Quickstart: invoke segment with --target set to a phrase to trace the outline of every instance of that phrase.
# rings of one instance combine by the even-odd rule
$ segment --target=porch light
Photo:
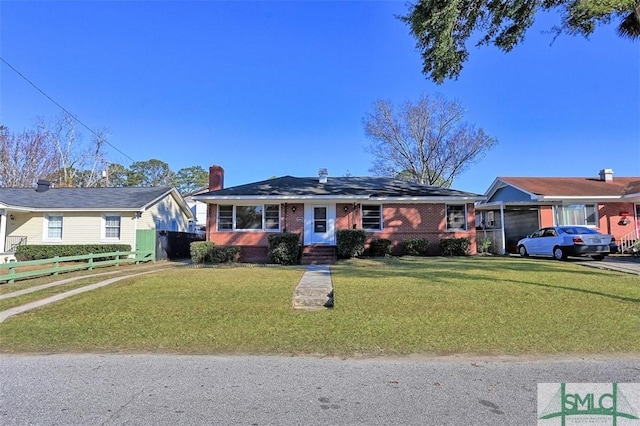
[[[292,212],[295,212],[297,210],[296,206],[292,206],[291,209]]]
[[[348,206],[344,206],[344,212],[346,212],[350,209],[349,208]]]
[[[11,214],[10,213],[9,218],[11,221],[15,220],[15,218],[13,214]]]

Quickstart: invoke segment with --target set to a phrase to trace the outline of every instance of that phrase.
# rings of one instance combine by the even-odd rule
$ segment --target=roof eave
[[[430,202],[457,201],[474,202],[484,200],[484,196],[418,196],[396,197],[381,197],[357,195],[306,195],[302,196],[294,195],[287,196],[279,195],[277,196],[207,196],[205,197],[201,196],[196,199],[199,201],[213,203],[221,201],[263,201],[267,200],[280,201],[311,201],[315,200],[326,201],[381,201],[404,202],[410,201],[413,202]]]
[[[536,201],[562,201],[569,200],[576,201],[580,200],[597,201],[606,201],[619,200],[621,201],[623,197],[618,195],[613,196],[609,195],[608,196],[600,195],[574,195],[570,196],[566,195],[544,195],[536,197]]]

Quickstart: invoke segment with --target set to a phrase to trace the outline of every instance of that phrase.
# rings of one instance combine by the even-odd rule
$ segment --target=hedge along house
[[[399,253],[402,240],[413,238],[427,238],[434,254],[438,254],[440,238],[467,237],[471,240],[472,254],[475,253],[475,216],[474,203],[484,198],[477,194],[380,177],[329,177],[326,169],[320,169],[319,177],[299,177],[285,176],[224,189],[224,170],[219,166],[211,166],[209,192],[195,196],[194,199],[207,203],[207,240],[220,245],[232,245],[241,246],[241,261],[266,261],[268,256],[268,236],[273,233],[287,232],[300,234],[306,260],[325,255],[328,248],[335,257],[336,231],[340,229],[362,229],[366,231],[369,243],[374,238],[391,239],[394,252]]]
[[[42,244],[46,245],[63,244],[129,244],[134,251],[138,246],[137,241],[138,231],[151,230],[162,230],[186,232],[193,217],[191,211],[175,188],[163,187],[53,188],[45,181],[39,181],[38,188],[0,188],[0,262],[13,258],[16,247],[23,244]]]
[[[486,201],[479,202],[476,206],[479,240],[486,236],[492,239],[497,253],[516,252],[517,241],[539,228],[558,225],[583,225],[614,236],[622,251],[626,251],[640,236],[640,177],[614,177],[612,169],[602,169],[597,177],[497,177],[485,193]]]

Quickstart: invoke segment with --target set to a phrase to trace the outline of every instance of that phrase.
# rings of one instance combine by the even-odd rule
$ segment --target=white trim
[[[621,196],[563,196],[555,195],[553,196],[540,196],[536,199],[539,201],[555,201],[572,200],[577,201],[582,200],[594,202],[604,201],[619,200],[621,201],[624,198]]]
[[[5,249],[6,234],[7,222],[7,211],[4,209],[0,209],[0,253],[4,253]]]
[[[122,215],[110,214],[102,214],[101,217],[101,229],[100,242],[111,243],[116,243],[122,241]],[[118,238],[106,237],[106,216],[117,217],[120,219],[119,233],[120,236]]]
[[[504,206],[502,203],[500,206],[501,228],[501,240],[502,244],[501,249],[501,253],[499,253],[503,255],[506,254],[506,238],[505,225]]]
[[[49,213],[45,213],[43,216],[43,223],[42,242],[54,242],[59,243],[63,241],[64,235],[64,215],[60,213],[56,212]],[[53,238],[49,237],[49,223],[50,217],[62,217],[61,224],[62,222],[61,237],[59,238]]]
[[[335,196],[330,196],[237,196],[221,196],[208,198],[200,197],[196,200],[210,204],[220,204],[224,202],[243,201],[263,201],[267,200],[298,201],[315,201],[321,203],[325,203],[334,201],[339,202],[346,200],[357,202],[371,202],[375,201],[391,203],[407,202],[418,203],[440,203],[449,201],[456,202],[474,202],[486,199],[480,196],[476,197],[445,196],[433,197],[372,197],[352,196]]]
[[[315,244],[322,244],[335,245],[336,243],[335,231],[336,209],[336,205],[327,203],[323,204],[313,203],[304,204],[304,245]],[[314,233],[314,207],[326,207],[326,232],[322,234]],[[321,241],[316,241],[314,238],[315,235],[324,235]]]
[[[507,187],[511,187],[529,196],[532,201],[537,199],[538,195],[530,192],[511,183],[505,181],[498,177],[494,181],[484,195],[484,199],[488,200],[500,189]]]
[[[469,227],[468,214],[467,204],[446,203],[445,206],[445,232],[451,232],[468,231]],[[451,207],[455,206],[457,207],[462,206],[464,209],[464,228],[449,228],[448,223],[448,217],[447,210],[451,205]]]
[[[382,232],[384,229],[384,205],[381,203],[369,203],[364,202],[360,204],[359,213],[360,211],[360,222],[359,224],[361,229],[367,232]],[[370,228],[364,228],[363,223],[363,217],[364,205],[369,205],[378,206],[380,210],[379,213],[379,219],[380,227],[376,229]]]
[[[554,226],[581,226],[593,228],[599,228],[600,217],[597,203],[563,203],[561,204],[557,204],[552,206],[553,221]],[[582,206],[584,210],[585,220],[587,219],[586,212],[586,206],[594,207],[595,220],[595,224],[588,224],[586,223],[582,224],[576,223],[562,224],[558,224],[557,221],[558,213],[557,209],[560,208],[568,207],[571,206]]]
[[[466,197],[442,196],[440,197],[371,197],[365,200],[368,201],[377,201],[391,203],[405,202],[420,203],[431,203],[454,202],[475,202],[480,201],[484,199],[483,197]]]
[[[229,203],[219,204],[216,210],[216,232],[269,232],[276,233],[281,232],[282,226],[282,207],[281,203],[257,203],[249,204],[248,202],[245,204],[233,204]],[[243,207],[262,206],[261,213],[262,218],[261,228],[257,229],[236,229],[236,207]],[[278,229],[269,229],[265,227],[266,223],[266,205],[274,205],[278,206]],[[220,206],[232,206],[232,229],[219,229],[220,217]]]

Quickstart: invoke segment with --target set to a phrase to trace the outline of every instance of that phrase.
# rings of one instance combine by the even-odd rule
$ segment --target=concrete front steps
[[[301,263],[307,265],[328,265],[336,263],[336,246],[330,245],[308,245],[303,247]]]
[[[297,310],[320,310],[333,307],[333,289],[329,266],[323,265],[309,265],[307,269],[294,291],[293,298],[293,308]]]

